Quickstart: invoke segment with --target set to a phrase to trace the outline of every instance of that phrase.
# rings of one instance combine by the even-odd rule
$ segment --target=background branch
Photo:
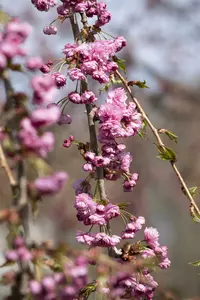
[[[26,178],[25,167],[24,162],[20,156],[16,166],[17,177],[17,181],[15,180],[9,167],[3,150],[2,146],[0,146],[0,158],[2,166],[5,170],[9,179],[10,184],[12,188],[13,196],[13,201],[12,205],[16,208],[20,215],[24,232],[24,237],[26,241],[28,239],[29,231],[29,213],[27,193],[27,183]],[[6,96],[6,102],[4,108],[4,112],[10,111],[17,106],[17,104],[14,95],[14,91],[11,83],[9,77],[9,73],[7,69],[3,74],[3,78]],[[16,152],[20,154],[20,151],[17,134],[18,136],[18,125],[16,119],[13,117],[9,124],[11,128],[9,134],[12,141],[14,145]]]

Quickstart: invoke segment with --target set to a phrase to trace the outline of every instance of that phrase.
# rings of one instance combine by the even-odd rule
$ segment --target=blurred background
[[[127,75],[130,80],[146,80],[150,89],[140,90],[135,87],[135,93],[155,126],[159,128],[166,128],[178,135],[179,141],[177,145],[163,137],[167,144],[176,151],[178,158],[178,167],[189,187],[200,185],[200,133],[200,89],[200,0],[107,0],[108,7],[113,16],[112,21],[104,27],[105,31],[115,36],[122,35],[127,39],[127,48],[118,55],[127,61]],[[136,187],[132,193],[123,193],[122,185],[115,183],[106,183],[108,196],[116,203],[126,201],[130,202],[129,211],[135,215],[143,215],[147,221],[147,225],[159,228],[161,243],[169,246],[169,256],[172,262],[171,268],[165,271],[159,272],[156,276],[160,284],[160,289],[155,299],[200,299],[200,284],[199,269],[191,266],[189,262],[200,259],[200,225],[193,223],[189,213],[189,204],[181,192],[179,183],[169,164],[156,158],[157,154],[152,134],[148,130],[146,140],[139,137],[129,139],[127,146],[133,157],[132,170],[139,173],[140,178]],[[82,161],[75,146],[68,149],[62,147],[62,141],[71,134],[84,142],[88,140],[87,120],[84,112],[84,108],[70,104],[66,112],[72,115],[73,121],[71,125],[57,126],[52,129],[56,135],[56,145],[55,149],[48,158],[48,162],[52,165],[55,170],[66,170],[70,178],[64,190],[54,198],[45,199],[42,203],[38,219],[32,226],[32,238],[37,240],[52,239],[56,241],[64,240],[77,247],[74,237],[76,229],[81,229],[81,225],[76,221],[76,212],[73,206],[74,196],[72,185],[76,178],[86,177],[81,170]],[[18,16],[32,25],[34,29],[33,33],[27,44],[32,56],[41,55],[45,61],[49,59],[60,57],[63,48],[66,43],[72,40],[70,25],[66,22],[59,28],[57,36],[46,36],[42,34],[43,27],[47,25],[56,17],[56,13],[53,9],[48,13],[39,13],[28,0],[17,0],[13,1],[1,0],[1,9],[13,16]],[[5,174],[0,169],[0,208],[8,207],[10,199],[10,191]],[[13,80],[17,90],[29,90],[28,82],[24,75],[15,74]],[[6,232],[2,227],[0,243],[2,251],[5,247],[4,241]],[[61,91],[57,100],[66,95],[70,89],[70,85]],[[123,226],[122,222],[115,225],[115,230],[122,230]],[[102,96],[100,101],[105,101]]]

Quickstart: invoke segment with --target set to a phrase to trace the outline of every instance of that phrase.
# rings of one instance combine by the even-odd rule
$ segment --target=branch
[[[13,201],[12,206],[16,208],[19,213],[22,220],[22,224],[24,231],[24,236],[26,240],[28,238],[29,230],[29,211],[27,193],[27,184],[25,170],[24,162],[22,158],[19,159],[16,169],[17,173],[17,182],[13,177],[10,169],[6,160],[6,158],[1,145],[0,146],[0,161],[2,166],[5,170],[9,179],[10,184],[12,188],[13,194]],[[6,69],[3,73],[3,80],[5,89],[6,97],[6,103],[4,107],[4,112],[10,111],[11,109],[16,107],[16,101],[14,97],[14,92],[13,88],[9,79],[9,73]],[[12,129],[10,135],[11,138],[14,144],[16,149],[20,150],[17,136],[18,132],[17,131],[17,127],[13,118],[11,125]]]
[[[138,110],[141,114],[143,118],[146,122],[150,128],[157,141],[159,146],[165,151],[166,150],[166,146],[165,145],[160,137],[159,132],[158,134],[158,129],[154,127],[154,126],[146,114],[144,110],[137,99],[134,96],[131,89],[128,84],[127,80],[117,71],[116,70],[116,74],[120,79],[124,85],[133,102],[136,104]],[[177,167],[175,163],[176,162],[170,161],[171,165],[183,189],[184,194],[185,194],[190,202],[191,207],[194,207],[199,216],[200,215],[200,211],[191,194],[186,184]]]
[[[4,70],[3,75],[2,73],[2,77],[4,82],[4,84],[7,100],[6,98],[6,102],[4,106],[4,111],[6,112],[15,106],[15,101],[13,96],[14,92],[9,79],[9,72],[8,70]]]
[[[90,137],[90,142],[91,150],[92,150],[98,155],[99,153],[97,137],[95,125],[92,116],[93,111],[92,113],[93,106],[90,104],[86,104],[86,108],[88,120],[89,129]],[[105,191],[104,178],[104,171],[103,167],[98,167],[96,172],[97,176],[97,182],[99,187],[101,199],[103,200],[107,200],[107,196]],[[74,37],[74,40],[81,44],[82,42],[81,38],[81,34],[79,28],[76,17],[75,15],[74,15],[70,17],[70,20]],[[88,90],[88,85],[87,81],[82,81],[81,84],[81,91],[82,93]],[[82,16],[83,21],[84,19],[84,25],[87,25],[87,20],[83,13]]]
[[[24,231],[24,237],[27,243],[29,236],[29,210],[27,192],[27,182],[25,169],[25,165],[23,160],[21,158],[18,163],[17,169],[18,173],[18,178],[20,193],[16,203],[20,216],[21,217]]]

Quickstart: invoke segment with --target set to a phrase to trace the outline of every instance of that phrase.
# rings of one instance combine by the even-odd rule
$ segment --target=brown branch
[[[117,71],[116,70],[116,75],[119,77],[126,89],[132,100],[136,105],[138,110],[141,114],[143,118],[146,122],[150,128],[157,141],[159,146],[165,151],[166,149],[166,147],[161,138],[158,132],[158,130],[152,123],[146,114],[144,110],[137,99],[135,98],[129,85],[128,84],[127,80]],[[190,202],[190,205],[195,208],[195,209],[199,216],[200,215],[200,211],[191,194],[186,184],[177,167],[175,163],[175,162],[170,161],[171,165],[179,181],[180,182],[184,192]]]

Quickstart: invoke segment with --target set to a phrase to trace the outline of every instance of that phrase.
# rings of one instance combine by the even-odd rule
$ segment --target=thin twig
[[[124,85],[132,100],[136,105],[138,110],[141,114],[143,118],[146,122],[150,128],[155,137],[157,141],[159,146],[165,151],[166,149],[166,147],[161,138],[159,134],[157,129],[152,123],[146,114],[144,110],[137,99],[135,98],[129,85],[128,84],[127,80],[117,71],[116,70],[116,74],[120,79]],[[190,202],[190,205],[193,206],[198,214],[199,215],[200,215],[200,211],[191,194],[186,184],[177,167],[175,163],[176,162],[170,162],[173,169],[186,195]]]
[[[2,146],[0,144],[0,157],[1,167],[4,168],[5,171],[9,180],[9,182],[11,186],[11,187],[15,187],[17,185],[16,181],[13,176],[10,168],[6,159]]]
[[[27,182],[25,169],[25,165],[23,160],[21,158],[18,163],[17,169],[18,173],[18,180],[19,184],[20,192],[19,196],[16,202],[16,207],[17,207],[22,220],[22,223],[24,231],[24,237],[26,242],[28,242],[29,236],[29,210],[27,194]]]

